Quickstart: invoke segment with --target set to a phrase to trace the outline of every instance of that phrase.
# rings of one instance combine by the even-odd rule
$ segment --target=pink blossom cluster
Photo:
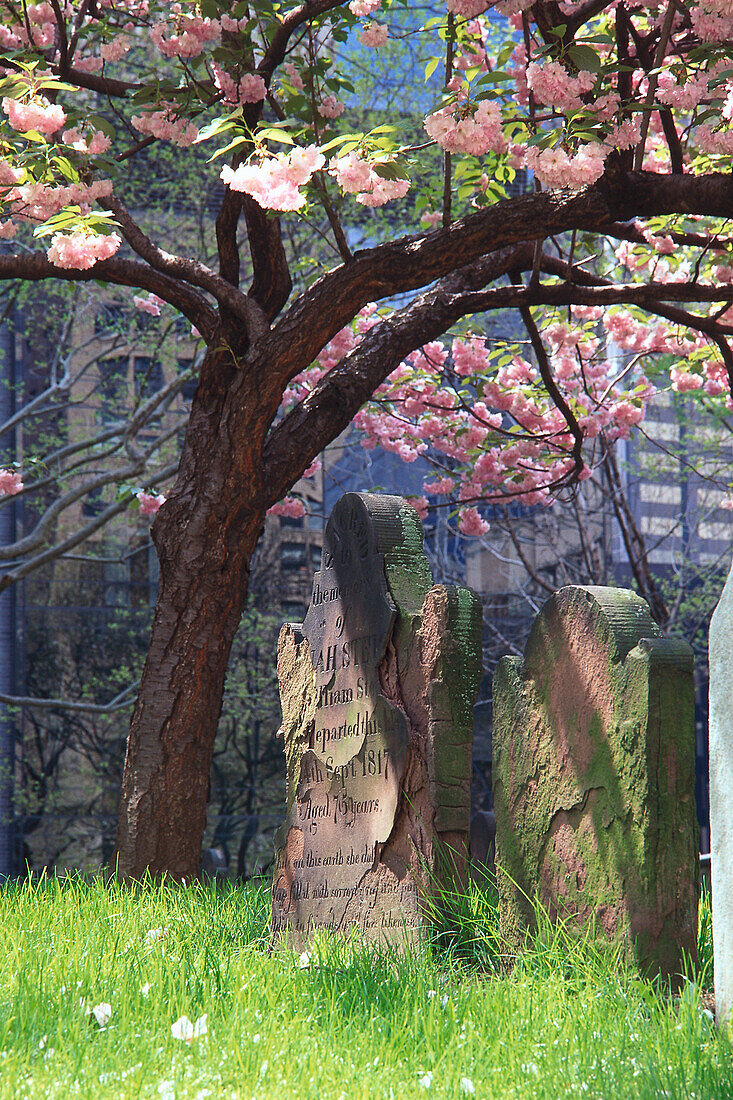
[[[160,51],[169,57],[193,58],[203,53],[206,47],[218,41],[221,35],[221,24],[218,20],[193,14],[183,13],[181,4],[173,3],[170,10],[170,20],[154,24],[150,32],[150,38]]]
[[[471,19],[488,10],[493,5],[485,0],[446,0],[448,11],[462,18]]]
[[[568,188],[578,190],[594,182],[603,174],[606,157],[610,151],[609,146],[601,143],[588,143],[580,146],[576,153],[568,153],[560,148],[540,151],[536,146],[527,149],[526,158],[527,167],[533,172],[543,185],[549,188]]]
[[[245,31],[249,25],[249,21],[245,16],[237,19],[225,13],[221,13],[220,20],[221,30],[227,33],[234,34]]]
[[[364,206],[375,207],[380,206],[393,199],[403,197],[410,188],[410,180],[403,178],[386,178],[378,173],[378,166],[359,156],[355,151],[329,161],[329,171],[336,179],[343,191],[356,195],[356,201]]]
[[[334,119],[343,114],[345,107],[344,103],[338,99],[335,95],[329,94],[323,98],[317,106],[317,111],[322,117]]]
[[[459,529],[465,536],[480,537],[486,534],[490,528],[490,524],[480,516],[476,507],[467,507],[462,509],[459,521]]]
[[[581,71],[573,77],[560,62],[547,61],[542,64],[531,62],[526,69],[527,84],[537,102],[561,111],[579,110],[583,105],[583,96],[592,90],[596,82],[596,75],[588,71]]]
[[[57,233],[52,238],[51,245],[47,252],[48,259],[59,268],[85,270],[94,266],[98,261],[107,259],[117,252],[121,244],[121,238],[116,232],[108,235],[92,234],[80,230],[70,233]]]
[[[151,494],[141,490],[135,493],[140,506],[140,514],[144,516],[154,516],[166,501],[166,496],[162,494]]]
[[[388,26],[371,21],[367,23],[358,35],[359,40],[364,46],[372,48],[379,48],[383,46],[387,43],[389,36]]]
[[[78,152],[90,155],[99,155],[107,151],[111,146],[111,140],[101,131],[95,131],[89,136],[84,136],[78,128],[63,131],[62,138],[64,144],[69,146]]]
[[[730,0],[700,0],[699,4],[691,13],[692,27],[702,41],[713,42],[723,42],[733,39],[733,11],[730,6]]]
[[[225,102],[231,104],[255,103],[264,100],[267,91],[264,79],[259,75],[248,73],[243,76],[237,81],[225,70],[215,62],[211,62],[211,67],[214,77],[216,86],[221,92]]]
[[[313,174],[325,165],[325,159],[316,146],[293,149],[291,153],[266,158],[260,163],[250,162],[241,165],[234,169],[226,165],[221,172],[221,178],[232,190],[247,193],[265,209],[288,211],[298,210],[305,204],[305,197],[300,189],[309,181]]]
[[[165,301],[153,293],[149,293],[145,298],[138,296],[133,296],[133,303],[136,309],[156,317],[159,317],[161,313],[161,307],[165,305]]]
[[[121,34],[116,36],[108,42],[101,45],[100,50],[100,56],[104,62],[115,62],[119,60],[129,52],[133,41],[126,35]]]
[[[382,0],[350,0],[349,8],[352,13],[358,17],[364,17],[369,15],[380,8]]]
[[[23,133],[35,131],[46,136],[52,135],[65,125],[67,117],[62,108],[56,104],[51,104],[44,96],[39,96],[25,103],[5,96],[2,101],[3,111],[7,114],[10,125],[16,130]]]
[[[668,68],[659,73],[656,95],[658,101],[677,110],[688,112],[698,106],[709,93],[708,83],[709,73],[693,79],[688,73],[683,83],[679,84],[674,75]]]
[[[38,183],[21,184],[5,193],[4,201],[10,204],[11,214],[24,220],[43,221],[70,205],[78,205],[83,213],[88,211],[92,203],[112,194],[112,185],[110,180],[98,180],[88,185],[79,183],[61,186],[55,186]]]
[[[268,509],[267,515],[283,516],[295,518],[299,518],[305,515],[306,510],[303,501],[298,498],[291,496],[286,496],[285,498]]]
[[[19,494],[23,490],[24,486],[21,475],[16,471],[9,470],[4,468],[0,470],[0,495],[5,496],[10,496]]]
[[[160,140],[166,140],[179,147],[188,147],[196,141],[199,131],[197,126],[184,117],[177,116],[175,107],[170,104],[164,104],[159,108],[131,118],[132,125],[143,134],[148,134]]]
[[[284,64],[283,68],[289,82],[293,89],[297,92],[302,92],[304,89],[304,82],[295,65],[289,62]]]
[[[710,154],[714,154],[730,156],[733,152],[733,129],[715,129],[711,124],[701,124],[695,129],[694,138],[696,144],[700,151]]]
[[[482,99],[474,111],[457,103],[450,104],[425,118],[424,126],[429,136],[448,152],[481,156],[490,151],[501,153],[506,150],[506,142],[503,134],[501,114],[498,103]]]

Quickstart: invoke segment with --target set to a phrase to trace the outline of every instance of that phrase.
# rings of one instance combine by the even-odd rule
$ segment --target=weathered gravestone
[[[551,597],[535,620],[523,659],[503,658],[494,675],[494,788],[497,874],[503,931],[518,946],[535,923],[532,899],[538,899],[553,918],[566,918],[569,928],[579,931],[594,921],[599,935],[621,945],[625,958],[646,974],[680,975],[684,952],[695,958],[699,877],[698,838],[694,794],[693,652],[685,642],[661,636],[645,602],[629,590],[603,587],[565,587]]]
[[[473,709],[481,673],[481,615],[479,599],[466,588],[434,586],[422,545],[422,527],[414,510],[400,497],[349,493],[337,502],[325,530],[321,570],[315,574],[312,600],[302,627],[285,624],[279,638],[278,665],[287,769],[287,817],[276,839],[278,852],[273,884],[272,932],[298,949],[317,927],[345,931],[354,926],[368,939],[398,945],[414,938],[423,920],[423,895],[462,876],[468,847]]]
[[[709,730],[711,874],[716,1019],[719,1025],[733,1022],[733,566],[711,621],[709,640]]]

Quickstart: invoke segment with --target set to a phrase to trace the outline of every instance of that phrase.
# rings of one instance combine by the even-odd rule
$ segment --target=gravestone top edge
[[[627,589],[612,586],[568,585],[557,590],[544,604],[536,617],[524,650],[525,665],[544,648],[542,639],[553,616],[569,616],[575,610],[579,612],[585,610],[594,618],[600,618],[604,624],[615,660],[623,662],[631,650],[646,639],[664,640],[664,635],[652,617],[648,603],[635,593]]]

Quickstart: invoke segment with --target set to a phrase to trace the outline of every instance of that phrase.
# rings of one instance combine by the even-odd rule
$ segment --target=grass
[[[261,884],[240,888],[141,886],[133,889],[80,880],[35,880],[0,890],[0,1097],[24,1097],[283,1098],[334,1100],[433,1098],[619,1098],[666,1097],[703,1100],[733,1097],[733,1048],[699,1008],[699,976],[678,999],[629,974],[587,942],[578,944],[547,924],[520,963],[507,973],[491,892],[477,888],[448,900],[449,913],[428,945],[403,958],[325,939],[315,946],[307,969],[291,951],[267,952],[268,894]],[[170,1026],[183,1014],[193,1021],[207,1014],[207,1035],[188,1043],[174,1039]],[[107,1027],[101,1029],[87,1010],[106,1002],[112,1009]],[[709,923],[703,906],[703,958],[709,958]]]

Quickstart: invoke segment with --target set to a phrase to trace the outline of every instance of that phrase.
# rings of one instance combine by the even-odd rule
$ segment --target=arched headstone
[[[662,636],[645,601],[626,589],[572,586],[561,589],[544,605],[534,624],[522,659],[502,658],[494,677],[494,796],[497,874],[503,930],[517,945],[534,926],[532,899],[538,899],[553,918],[565,918],[570,928],[582,930],[593,920],[600,935],[623,946],[626,958],[645,973],[678,977],[683,968],[683,952],[695,958],[699,876],[698,837],[694,793],[694,707],[692,650],[685,642]]]
[[[278,665],[287,769],[287,816],[276,840],[278,853],[273,885],[272,933],[299,947],[313,930],[323,927],[342,932],[354,926],[368,939],[397,944],[413,939],[423,919],[422,895],[463,875],[468,847],[473,709],[481,674],[481,611],[478,599],[468,588],[434,586],[422,545],[422,527],[414,510],[400,497],[350,493],[338,500],[326,527],[320,572],[315,573],[312,599],[302,627],[285,625],[279,638]]]

